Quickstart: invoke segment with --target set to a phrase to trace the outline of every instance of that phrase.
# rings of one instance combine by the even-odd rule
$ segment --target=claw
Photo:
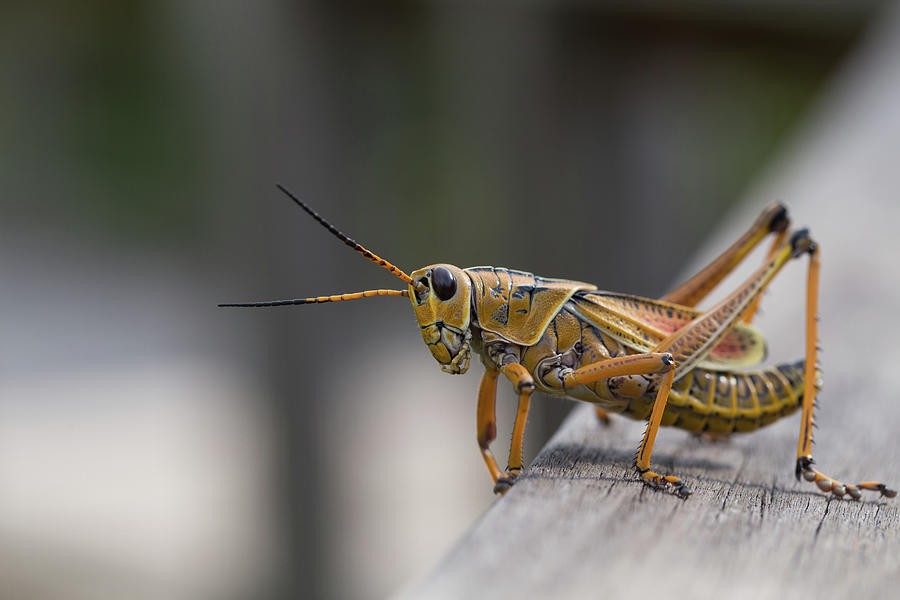
[[[503,495],[512,487],[516,480],[518,473],[506,473],[498,479],[493,489],[493,493]]]
[[[687,498],[692,494],[692,490],[678,477],[671,475],[662,476],[652,471],[648,470],[640,473],[641,477],[645,484],[656,489],[665,490],[670,490],[676,495],[682,498]]]

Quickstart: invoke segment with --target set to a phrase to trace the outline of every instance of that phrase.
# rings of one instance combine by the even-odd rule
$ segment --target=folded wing
[[[675,304],[631,295],[605,292],[584,291],[575,295],[570,299],[569,306],[574,313],[626,346],[640,352],[648,352],[665,338],[701,315],[701,311]],[[738,323],[701,361],[699,365],[704,368],[718,370],[753,366],[763,361],[766,355],[765,339],[760,331],[748,324]]]

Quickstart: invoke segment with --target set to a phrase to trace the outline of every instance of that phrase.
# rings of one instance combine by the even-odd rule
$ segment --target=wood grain
[[[757,434],[742,437],[728,443],[703,443],[680,432],[663,431],[654,464],[687,477],[695,492],[688,501],[651,489],[638,482],[630,465],[643,425],[618,420],[609,428],[598,423],[589,407],[575,411],[512,490],[489,510],[413,596],[433,598],[489,597],[494,598],[585,598],[612,594],[616,597],[640,597],[654,589],[681,597],[761,598],[815,592],[851,597],[876,593],[890,598],[896,590],[900,549],[900,514],[896,503],[874,500],[854,502],[829,498],[808,484],[795,482],[792,471],[796,418]],[[841,475],[850,474],[856,464],[898,474],[896,459],[891,468],[859,457],[842,461]]]

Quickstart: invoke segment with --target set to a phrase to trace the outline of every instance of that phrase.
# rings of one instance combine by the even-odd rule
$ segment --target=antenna
[[[373,253],[340,231],[292,193],[280,184],[276,184],[277,188],[290,198],[301,208],[343,242],[373,262],[386,269],[399,278],[409,284],[413,285],[418,291],[425,287],[414,281],[403,271],[391,263]]]
[[[225,303],[217,305],[220,307],[266,307],[334,302],[360,299],[375,296],[395,296],[408,297],[408,290],[396,290],[378,289],[376,290],[368,290],[359,292],[328,296],[313,297],[302,299],[295,299],[239,303]]]

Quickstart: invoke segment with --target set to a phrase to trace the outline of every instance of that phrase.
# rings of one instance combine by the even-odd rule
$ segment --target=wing
[[[570,299],[569,307],[579,316],[629,348],[643,352],[649,351],[664,339],[702,314],[695,309],[662,301],[623,294],[603,292],[580,292]],[[755,365],[763,361],[766,355],[765,339],[759,330],[747,324],[738,323],[698,365],[710,369],[728,369]]]

